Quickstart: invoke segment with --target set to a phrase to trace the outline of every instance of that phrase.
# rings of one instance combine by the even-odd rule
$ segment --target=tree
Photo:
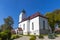
[[[0,27],[0,33],[2,30],[0,25]]]
[[[4,18],[4,24],[1,25],[1,27],[2,31],[9,30],[13,29],[13,26],[14,22],[12,17],[8,16],[7,18]]]
[[[60,26],[59,22],[60,24],[60,10],[55,10],[52,12],[48,13],[47,12],[45,16],[48,17],[48,21],[50,26],[51,26],[52,30],[53,31],[55,27],[54,26],[57,22]]]
[[[1,30],[4,31],[6,30],[6,25],[4,24],[1,25]]]
[[[8,16],[7,18],[4,18],[4,24],[1,25],[2,32],[0,34],[1,39],[4,40],[10,40],[11,38],[11,29],[13,29],[13,26],[14,22],[12,17]]]
[[[12,17],[10,16],[6,17],[8,18],[4,18],[4,22],[9,25],[13,26],[14,22]]]
[[[12,27],[14,23],[13,18],[10,16],[6,17],[8,18],[4,18],[5,26],[8,27],[6,28],[10,30],[14,28]]]

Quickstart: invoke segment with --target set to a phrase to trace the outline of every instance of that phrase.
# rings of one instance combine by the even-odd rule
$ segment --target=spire
[[[19,22],[21,22],[25,17],[26,19],[26,13],[24,9],[23,9],[20,14],[19,17]]]
[[[24,9],[21,11],[24,13],[26,13]]]

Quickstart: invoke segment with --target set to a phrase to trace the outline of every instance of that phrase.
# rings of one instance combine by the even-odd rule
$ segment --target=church
[[[28,17],[27,18],[25,10],[22,10],[19,16],[19,21],[18,28],[21,28],[22,30],[23,35],[29,35],[27,34],[32,35],[36,35],[43,34],[47,34],[49,31],[48,18],[40,14],[40,12],[37,12],[32,15]]]

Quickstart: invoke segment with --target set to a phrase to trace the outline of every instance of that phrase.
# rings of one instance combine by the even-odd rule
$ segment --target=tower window
[[[32,23],[32,30],[34,30],[34,23]]]

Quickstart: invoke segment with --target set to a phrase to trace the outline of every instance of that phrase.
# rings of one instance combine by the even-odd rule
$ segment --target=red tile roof
[[[30,20],[38,16],[45,18],[48,18],[42,15],[38,12],[36,12],[36,13],[28,17],[23,19],[21,22],[28,20]]]
[[[38,12],[36,13],[31,16],[30,15],[30,19],[32,19],[38,16],[40,16],[40,13]]]

